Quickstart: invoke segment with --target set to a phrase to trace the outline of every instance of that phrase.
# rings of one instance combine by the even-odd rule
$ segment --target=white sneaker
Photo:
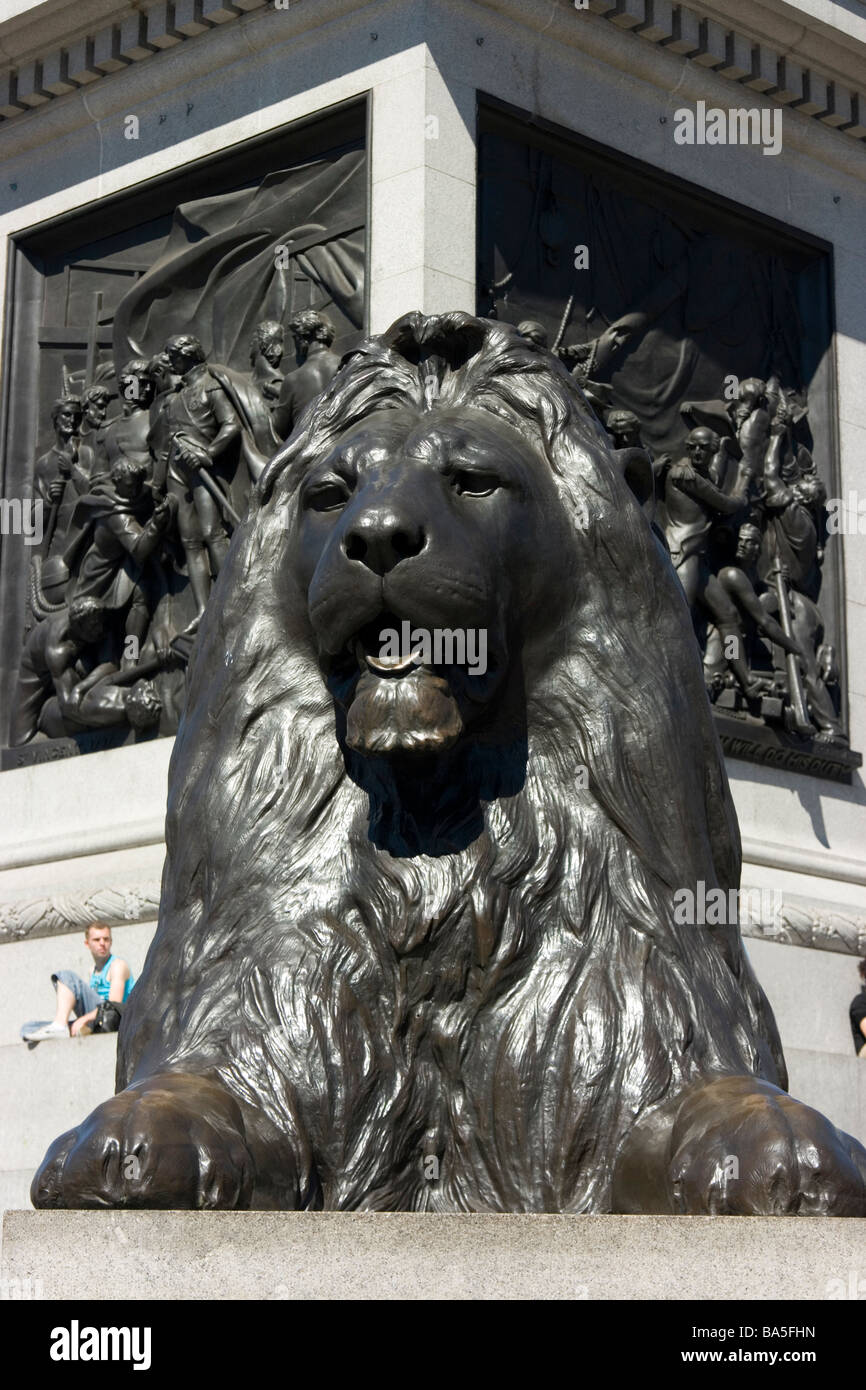
[[[70,1036],[68,1026],[61,1023],[49,1022],[33,1030],[28,1030],[23,1036],[25,1041],[32,1042],[37,1042],[50,1039]]]

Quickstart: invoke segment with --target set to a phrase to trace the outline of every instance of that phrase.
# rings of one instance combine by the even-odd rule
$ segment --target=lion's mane
[[[264,473],[203,618],[170,773],[166,860],[159,928],[122,1029],[118,1084],[168,1068],[211,1071],[230,1087],[272,1161],[255,1203],[339,1207],[602,1211],[610,1209],[611,1175],[618,1151],[636,1120],[699,1075],[753,1073],[786,1085],[775,1026],[743,952],[738,929],[676,925],[671,897],[679,886],[738,887],[740,839],[685,602],[672,569],[573,380],[551,356],[504,325],[452,313],[435,319],[410,314],[353,353]],[[486,804],[484,833],[460,854],[395,858],[369,841],[367,796],[349,776],[335,733],[334,709],[317,666],[303,597],[293,591],[285,556],[300,482],[308,465],[371,411],[407,406],[489,412],[537,440],[538,466],[550,469],[573,524],[582,577],[577,592],[563,596],[562,642],[527,699],[528,760],[522,791]],[[439,1183],[418,1181],[422,1153],[439,1158]]]

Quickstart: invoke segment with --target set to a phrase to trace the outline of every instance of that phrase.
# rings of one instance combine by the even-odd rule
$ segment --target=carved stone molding
[[[796,896],[775,895],[771,892],[753,887],[740,889],[740,925],[743,936],[856,956],[866,955],[866,914],[844,906]]]
[[[102,921],[111,926],[117,926],[156,919],[158,913],[160,890],[159,882],[100,888],[90,893],[72,893],[44,898],[0,903],[0,944],[68,933],[84,928],[93,921]]]
[[[792,895],[776,895],[770,890],[753,885],[741,888],[740,907],[742,936],[857,956],[866,955],[866,914],[843,906]],[[74,893],[14,902],[0,902],[0,944],[79,931],[96,919],[115,926],[157,919],[161,887],[157,880],[130,885],[105,887],[86,894]]]

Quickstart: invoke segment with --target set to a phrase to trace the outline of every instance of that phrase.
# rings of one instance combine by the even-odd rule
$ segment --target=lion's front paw
[[[669,1174],[673,1197],[673,1209],[680,1214],[717,1214],[866,1216],[866,1150],[856,1140],[836,1129],[824,1116],[771,1085],[749,1077],[728,1077],[709,1082],[684,1100],[673,1126]]]
[[[34,1207],[148,1207],[165,1209],[249,1207],[255,1171],[244,1139],[242,1118],[234,1101],[215,1084],[190,1076],[168,1075],[137,1084],[102,1104],[78,1127],[61,1136],[50,1148],[30,1187]]]

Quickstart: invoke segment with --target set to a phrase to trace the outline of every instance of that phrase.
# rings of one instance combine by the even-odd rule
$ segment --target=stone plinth
[[[866,1290],[866,1221],[853,1219],[338,1213],[78,1211],[27,1212],[6,1212],[3,1233],[3,1279],[41,1283],[41,1295],[48,1300],[81,1298],[81,1268],[110,1271],[111,1297],[127,1299],[327,1299],[438,1300],[585,1299],[819,1300],[847,1298],[861,1279]]]

